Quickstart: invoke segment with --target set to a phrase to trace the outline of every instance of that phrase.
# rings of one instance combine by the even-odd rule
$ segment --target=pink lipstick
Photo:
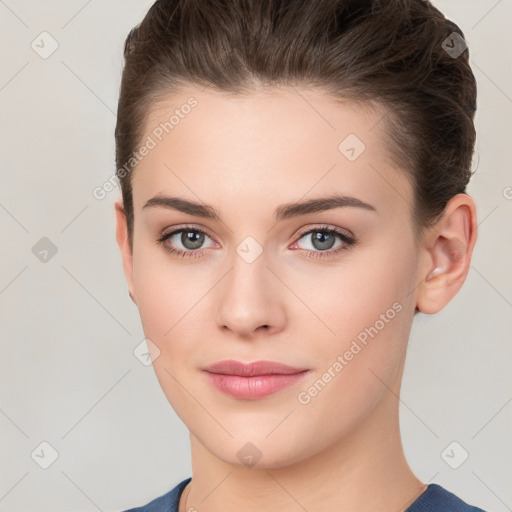
[[[230,396],[241,399],[255,399],[264,398],[296,383],[309,373],[309,369],[292,367],[281,363],[269,361],[259,361],[247,364],[232,360],[225,360],[213,364],[203,369],[211,383],[219,390]]]

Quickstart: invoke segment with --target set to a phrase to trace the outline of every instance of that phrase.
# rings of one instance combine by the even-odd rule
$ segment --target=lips
[[[204,370],[212,373],[228,375],[235,375],[247,377],[267,375],[288,375],[300,373],[309,369],[305,368],[297,368],[281,363],[270,361],[259,361],[247,364],[242,363],[234,360],[225,360],[213,364],[205,368]]]
[[[231,360],[218,362],[203,369],[210,383],[216,388],[225,394],[235,398],[251,400],[263,398],[295,384],[301,380],[309,373],[308,369],[294,367],[280,363],[269,361],[262,361],[246,364]]]

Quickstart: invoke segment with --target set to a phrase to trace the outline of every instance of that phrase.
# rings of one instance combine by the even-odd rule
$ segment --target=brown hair
[[[195,84],[232,94],[248,94],[258,88],[288,85],[314,87],[327,91],[335,98],[378,102],[388,113],[383,120],[391,156],[412,181],[414,192],[412,211],[416,230],[435,224],[449,199],[458,193],[465,193],[470,177],[475,135],[473,121],[476,108],[476,82],[469,64],[468,51],[449,53],[449,48],[465,48],[462,30],[426,0],[159,0],[154,3],[141,23],[131,30],[125,42],[123,71],[115,131],[117,176],[120,180],[130,242],[133,238],[133,201],[130,172],[121,172],[140,143],[148,114],[158,100],[188,84]]]

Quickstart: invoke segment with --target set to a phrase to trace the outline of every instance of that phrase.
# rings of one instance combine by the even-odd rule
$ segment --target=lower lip
[[[277,374],[246,377],[235,375],[217,374],[206,372],[211,383],[218,389],[226,394],[239,399],[259,399],[273,394],[296,383],[309,373],[309,370],[294,374]]]

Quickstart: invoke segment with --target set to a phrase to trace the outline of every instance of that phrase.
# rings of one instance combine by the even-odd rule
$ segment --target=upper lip
[[[253,376],[280,374],[297,374],[309,370],[306,368],[297,368],[282,363],[271,361],[257,361],[248,364],[233,360],[224,360],[212,364],[203,369],[208,372],[220,374],[244,376],[248,377]]]

